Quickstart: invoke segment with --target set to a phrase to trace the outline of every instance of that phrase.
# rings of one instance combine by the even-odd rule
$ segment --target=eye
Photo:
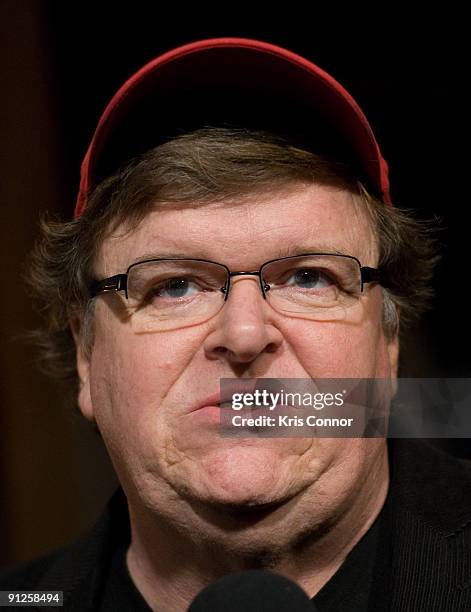
[[[307,289],[322,289],[336,283],[329,275],[318,268],[300,268],[286,276],[286,279],[283,284],[287,286],[295,286]]]
[[[177,278],[170,278],[152,288],[150,292],[150,297],[154,298],[173,299],[185,298],[192,297],[202,290],[201,288],[197,283],[193,282],[188,279],[183,277]]]

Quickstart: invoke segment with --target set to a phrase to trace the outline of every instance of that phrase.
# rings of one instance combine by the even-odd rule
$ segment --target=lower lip
[[[220,423],[220,406],[216,405],[208,405],[191,412],[190,414],[208,422],[218,424]]]

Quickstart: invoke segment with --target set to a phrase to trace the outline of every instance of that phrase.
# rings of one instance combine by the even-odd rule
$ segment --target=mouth
[[[191,407],[188,413],[192,413],[207,408],[219,409],[224,408],[231,408],[234,393],[252,393],[257,388],[259,379],[221,379],[226,381],[220,391],[217,391],[209,395]]]

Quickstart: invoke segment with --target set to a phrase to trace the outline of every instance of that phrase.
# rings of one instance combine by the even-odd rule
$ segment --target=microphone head
[[[207,586],[198,594],[188,608],[188,612],[315,612],[315,607],[306,594],[296,583],[285,577],[271,572],[258,570],[249,570],[226,575]]]

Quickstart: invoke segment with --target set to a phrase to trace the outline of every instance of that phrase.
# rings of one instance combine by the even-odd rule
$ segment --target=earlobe
[[[80,410],[85,418],[90,421],[94,422],[94,414],[90,390],[90,384],[88,376],[85,380],[81,378],[79,384],[80,386],[78,394],[78,403]]]
[[[74,318],[70,323],[70,327],[74,338],[76,349],[76,362],[77,372],[79,380],[78,403],[80,410],[85,418],[90,421],[94,421],[94,412],[91,398],[90,385],[90,361],[88,356],[84,354],[81,332],[81,324],[78,318]]]
[[[394,338],[391,339],[388,343],[388,351],[390,367],[391,375],[392,378],[397,378],[398,372],[399,350],[399,337],[397,333]]]

